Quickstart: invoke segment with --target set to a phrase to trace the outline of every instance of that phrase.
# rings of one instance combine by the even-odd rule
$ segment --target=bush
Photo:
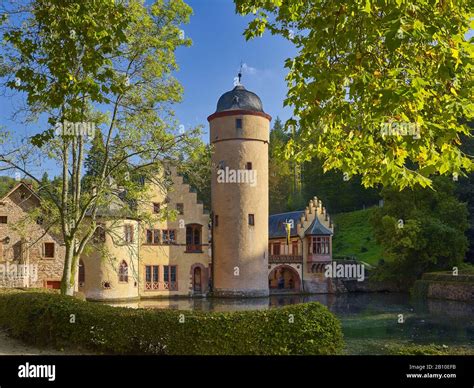
[[[33,293],[0,294],[0,326],[9,330],[11,335],[35,346],[76,347],[92,350],[101,353],[134,354],[199,355],[272,355],[335,354],[342,352],[343,340],[339,321],[320,303],[308,303],[261,311],[231,312],[203,312],[193,311],[128,309],[81,301],[74,298],[55,294]],[[76,323],[71,323],[72,313]]]

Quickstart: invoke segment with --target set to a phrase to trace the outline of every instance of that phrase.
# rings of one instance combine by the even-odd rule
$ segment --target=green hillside
[[[374,208],[370,209],[362,210],[337,214],[334,218],[335,230],[333,240],[333,256],[354,256],[359,260],[363,261],[371,265],[377,265],[379,260],[382,256],[382,249],[375,241],[369,219]]]

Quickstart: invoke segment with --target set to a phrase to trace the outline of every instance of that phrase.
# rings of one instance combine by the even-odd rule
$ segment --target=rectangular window
[[[126,243],[133,243],[134,241],[134,232],[133,225],[127,224],[128,225],[124,225],[124,239]]]
[[[173,265],[170,266],[166,265],[162,267],[164,268],[164,282],[176,282],[177,276],[177,266]]]
[[[160,288],[159,277],[159,266],[157,265],[149,265],[145,266],[145,290],[157,290]]]
[[[236,129],[242,129],[242,119],[238,118],[236,120]]]
[[[45,243],[44,244],[44,257],[47,258],[54,258],[55,256],[55,243],[47,242]]]
[[[277,243],[273,243],[273,255],[280,255],[280,244],[279,242]]]
[[[184,204],[182,203],[177,203],[176,205],[176,209],[180,215],[183,215],[184,213]]]
[[[329,254],[330,248],[330,246],[329,237],[313,237],[312,240],[312,253],[315,254],[321,255],[325,255]]]
[[[152,267],[150,266],[145,266],[145,278],[146,282],[151,282],[152,276]]]
[[[160,203],[153,203],[153,212],[154,214],[158,214],[160,211]]]
[[[252,162],[247,162],[246,165],[246,169],[248,170],[252,170]]]
[[[249,214],[248,217],[248,224],[251,225],[255,225],[255,219],[254,214]]]
[[[173,244],[176,242],[176,234],[175,230],[162,230],[162,244],[168,245]]]
[[[6,216],[0,216],[0,224],[7,224],[8,222],[8,217]]]
[[[219,224],[218,220],[219,221],[218,215],[215,215],[214,220],[215,218],[215,227],[218,227],[218,222]]]
[[[292,244],[292,254],[293,256],[297,256],[298,254],[298,243],[297,241],[293,241]]]
[[[159,236],[160,238],[160,230],[158,229],[147,229],[146,232],[146,243],[149,244],[155,245],[160,243]]]

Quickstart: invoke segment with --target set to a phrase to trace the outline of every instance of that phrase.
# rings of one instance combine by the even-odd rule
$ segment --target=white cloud
[[[242,68],[243,73],[246,74],[251,75],[255,75],[257,73],[257,69],[248,65],[249,64],[243,63]]]

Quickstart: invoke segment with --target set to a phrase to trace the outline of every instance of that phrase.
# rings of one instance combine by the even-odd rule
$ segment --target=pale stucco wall
[[[218,226],[214,226],[213,232],[214,246],[214,294],[220,296],[263,296],[268,295],[268,160],[269,120],[265,117],[248,114],[239,114],[230,116],[216,117],[210,120],[210,139],[213,144],[211,193],[213,214],[219,217]],[[218,183],[217,178],[219,165],[235,170],[245,170],[248,162],[252,162],[252,169],[256,171],[256,183]],[[255,225],[249,225],[248,214],[254,214]],[[236,118],[242,119],[242,129],[236,129]]]
[[[195,294],[193,287],[193,271],[196,266],[201,268],[201,294],[205,294],[208,290],[210,257],[208,252],[209,244],[209,215],[204,213],[203,205],[197,202],[197,194],[190,191],[190,186],[183,182],[183,178],[176,174],[175,170],[171,169],[173,185],[169,191],[157,186],[151,186],[147,201],[144,205],[152,212],[154,202],[161,203],[163,207],[167,207],[171,209],[176,209],[176,204],[181,202],[184,206],[184,214],[176,216],[175,220],[170,219],[149,224],[142,223],[140,255],[140,294],[142,298],[166,296],[186,296]],[[159,265],[159,277],[163,279],[163,265],[175,265],[177,269],[177,283],[178,289],[175,291],[145,290],[145,265]],[[176,233],[176,245],[146,245],[146,232],[147,228],[154,229],[174,229]],[[196,253],[186,253],[186,227],[189,223],[201,225],[201,234],[202,252]],[[168,203],[164,203],[167,197]]]
[[[124,220],[109,220],[104,223],[107,231],[104,243],[96,242],[91,241],[85,251],[81,258],[84,264],[85,270],[85,280],[84,285],[79,287],[79,291],[83,292],[88,300],[116,300],[137,299],[139,296],[138,280],[139,264],[138,256],[139,248],[139,222],[135,220],[122,219]],[[128,266],[128,282],[123,282],[119,281],[119,266],[124,259]],[[134,232],[134,240],[131,244],[124,241],[124,225],[132,225]]]

